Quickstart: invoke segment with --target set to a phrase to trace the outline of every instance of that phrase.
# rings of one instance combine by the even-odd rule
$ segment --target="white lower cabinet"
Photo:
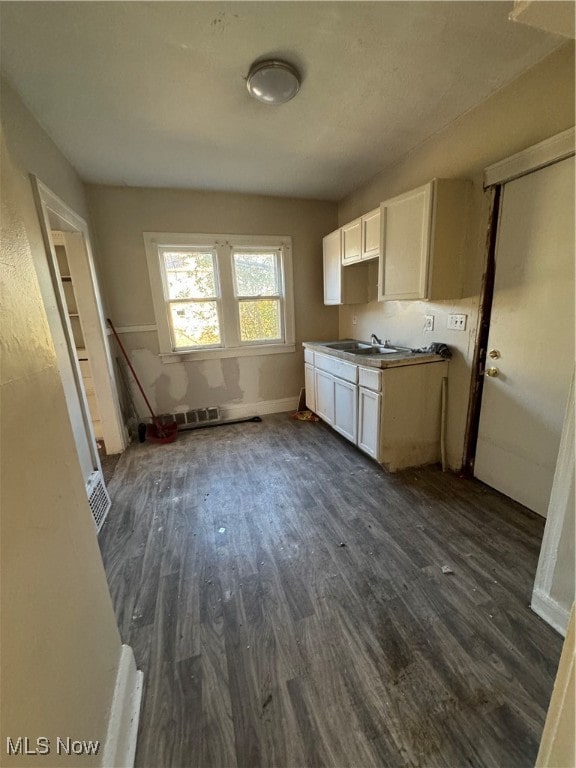
[[[381,407],[382,396],[378,393],[360,386],[358,393],[358,417],[357,421],[358,425],[357,443],[358,447],[373,458],[378,460],[379,454]]]
[[[334,423],[334,376],[315,368],[316,411],[317,415],[332,426]]]
[[[345,437],[352,442],[356,443],[357,428],[358,387],[354,384],[335,378],[334,379],[334,417],[333,428]]]
[[[315,393],[316,389],[315,385],[314,366],[308,363],[305,363],[305,382],[306,404],[307,408],[313,412],[316,412],[316,398]]]
[[[447,376],[448,364],[444,361],[402,365],[380,369],[358,366],[328,355],[315,353],[313,360],[310,356],[305,364],[307,406],[333,428],[390,471],[436,462],[440,457],[441,391],[443,378]]]

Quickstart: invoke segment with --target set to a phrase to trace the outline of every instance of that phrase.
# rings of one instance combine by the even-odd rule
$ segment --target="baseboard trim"
[[[561,606],[548,595],[535,590],[533,593],[531,603],[531,609],[539,616],[551,626],[560,634],[565,638],[569,621],[569,610]]]
[[[299,398],[297,396],[275,400],[261,401],[249,404],[229,405],[220,406],[220,414],[222,419],[227,419],[242,418],[257,415],[263,415],[297,410]]]
[[[102,760],[102,768],[133,768],[134,763],[143,684],[143,673],[137,669],[132,649],[129,645],[121,645],[116,681],[111,708],[106,740]]]

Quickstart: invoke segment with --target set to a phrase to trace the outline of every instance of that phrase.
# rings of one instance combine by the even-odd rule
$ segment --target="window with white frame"
[[[144,233],[161,355],[189,355],[193,358],[272,353],[294,350],[293,293],[292,289],[291,240],[287,237]]]

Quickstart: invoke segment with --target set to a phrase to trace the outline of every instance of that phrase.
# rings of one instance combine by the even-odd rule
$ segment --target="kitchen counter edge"
[[[417,353],[402,351],[395,353],[390,353],[381,358],[375,359],[369,355],[357,354],[353,352],[338,350],[325,346],[323,342],[309,341],[302,342],[302,346],[319,353],[331,356],[365,367],[381,369],[411,365],[442,362],[448,361],[439,355],[431,353]]]

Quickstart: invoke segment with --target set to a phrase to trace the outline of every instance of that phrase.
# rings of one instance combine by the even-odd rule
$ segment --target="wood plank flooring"
[[[561,648],[561,638],[528,609],[544,520],[482,485],[430,467],[389,475],[323,424],[296,422],[282,413],[251,423],[185,432],[171,445],[134,445],[122,456],[109,487],[113,505],[99,539],[123,641],[132,646],[145,681],[136,766],[151,768],[289,768],[397,766],[527,768],[534,763]],[[440,566],[448,565],[454,572],[444,576]]]

